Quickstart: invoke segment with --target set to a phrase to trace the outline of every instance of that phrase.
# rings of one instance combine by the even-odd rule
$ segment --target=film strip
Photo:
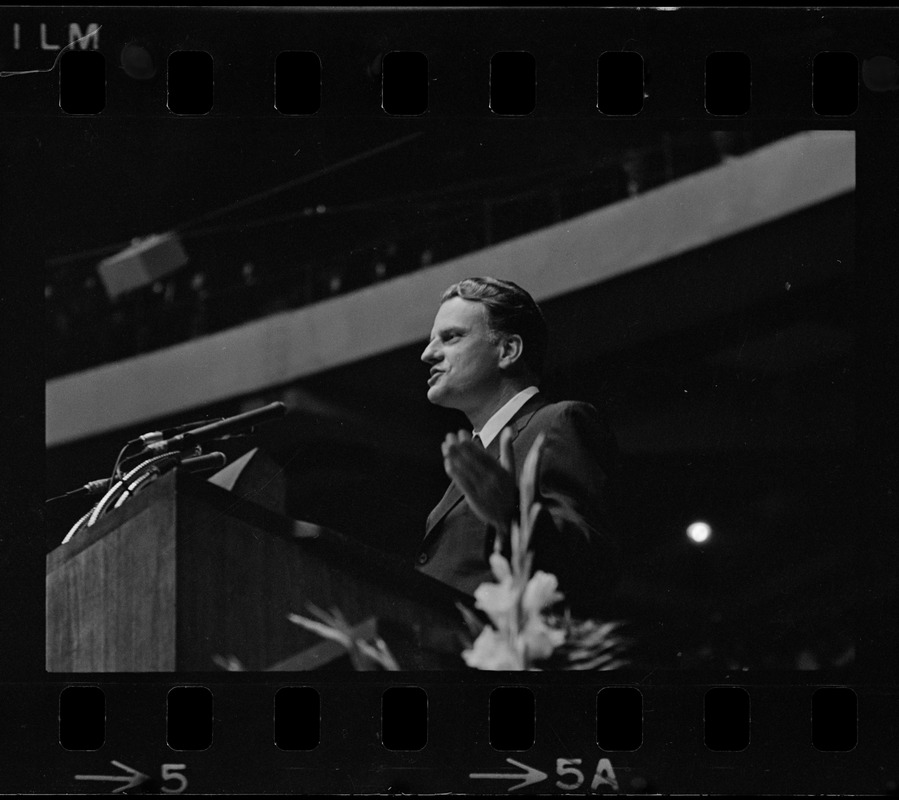
[[[5,333],[7,472],[3,477],[5,579],[0,790],[11,793],[518,794],[835,793],[898,794],[895,423],[893,405],[899,72],[894,9],[137,9],[20,7],[0,13]],[[432,582],[418,528],[444,488],[439,441],[459,420],[423,402],[421,375],[403,383],[426,343],[416,305],[475,270],[530,282],[553,332],[550,382],[558,395],[610,405],[624,463],[624,588],[595,614],[594,640],[619,641],[599,623],[624,619],[623,660],[595,647],[593,669],[533,669],[464,657],[491,611]],[[229,422],[271,400],[289,405],[289,419],[252,432]],[[152,427],[149,447],[98,482],[118,446]],[[302,604],[304,581],[352,599],[319,613]],[[221,471],[215,487],[182,466],[193,458]],[[198,447],[181,459],[148,458],[176,441]],[[412,549],[425,576],[395,563]],[[292,507],[285,476],[303,487]]]

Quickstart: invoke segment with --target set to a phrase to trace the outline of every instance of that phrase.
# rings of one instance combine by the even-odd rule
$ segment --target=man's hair
[[[520,335],[523,345],[523,360],[538,379],[542,376],[548,341],[548,329],[541,310],[529,293],[513,282],[489,277],[475,277],[465,279],[449,287],[441,296],[441,304],[455,297],[484,304],[487,310],[490,330],[495,334]]]

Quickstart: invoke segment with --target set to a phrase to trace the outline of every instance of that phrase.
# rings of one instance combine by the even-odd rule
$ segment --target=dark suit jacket
[[[608,502],[608,479],[618,460],[618,450],[611,431],[593,406],[579,402],[550,403],[539,393],[530,399],[510,421],[517,478],[526,456],[539,433],[546,433],[538,471],[537,498],[544,508],[533,534],[534,568],[553,573],[558,577],[561,589],[575,613],[590,613],[599,609],[620,576],[619,550],[612,532]],[[476,516],[455,483],[451,483],[443,499],[428,517],[426,533],[417,557],[417,569],[471,595],[482,582],[495,581],[488,562],[496,532]],[[487,450],[498,458],[500,436],[496,436]]]

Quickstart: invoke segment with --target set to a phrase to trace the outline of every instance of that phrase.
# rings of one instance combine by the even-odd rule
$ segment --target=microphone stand
[[[227,418],[215,420],[204,424],[191,423],[175,428],[176,435],[163,439],[164,431],[155,431],[129,443],[144,442],[143,455],[150,455],[116,480],[118,469],[124,450],[120,452],[109,487],[95,506],[70,529],[62,543],[66,543],[83,527],[92,527],[100,517],[112,509],[120,507],[128,497],[134,494],[165,471],[179,464],[186,466],[206,458],[201,470],[215,467],[206,465],[210,457],[202,455],[200,443],[219,440],[242,434],[255,425],[263,423],[284,415],[288,409],[283,402],[274,402],[265,406]],[[104,487],[103,482],[91,482],[75,493],[101,491]],[[213,453],[208,455],[224,459],[221,453]],[[188,448],[193,450],[189,457]]]
[[[65,545],[82,527],[92,527],[106,513],[121,506],[124,502],[162,474],[175,466],[179,465],[192,472],[220,468],[227,463],[226,457],[220,452],[185,457],[180,450],[149,457],[112,484],[98,502],[72,526],[62,541]]]

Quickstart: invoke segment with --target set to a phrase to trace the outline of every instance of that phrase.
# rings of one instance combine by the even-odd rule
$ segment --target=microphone
[[[110,478],[91,481],[76,489],[55,497],[48,498],[45,502],[52,502],[56,500],[84,495],[95,495],[105,492],[113,482]]]
[[[142,443],[146,444],[159,441],[180,433],[209,424],[213,422],[220,421],[225,418],[219,418],[211,420],[200,420],[186,423],[170,428],[157,431],[153,431],[143,434],[137,438],[129,441],[128,444]]]
[[[203,472],[220,469],[227,465],[227,457],[219,451],[183,459],[180,463],[179,467],[192,473],[199,472]]]
[[[233,433],[238,433],[259,424],[284,416],[288,407],[282,402],[273,402],[263,407],[204,425],[176,435],[164,440],[147,444],[145,448],[148,452],[159,454],[196,445],[202,442],[220,438]]]
[[[227,465],[227,457],[221,452],[217,451],[211,453],[185,458],[178,463],[178,467],[192,473],[220,469]],[[85,495],[96,495],[105,493],[110,487],[114,481],[110,477],[91,481],[76,489],[58,496],[50,498],[45,502],[50,502],[60,499]]]

